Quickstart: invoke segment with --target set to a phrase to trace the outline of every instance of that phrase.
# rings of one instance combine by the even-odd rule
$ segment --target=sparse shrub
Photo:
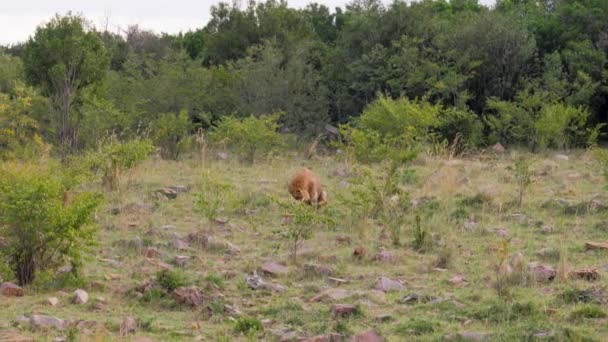
[[[595,143],[599,136],[599,130],[602,126],[589,127],[587,121],[592,116],[589,112],[581,107],[574,107],[559,103],[556,103],[543,106],[535,123],[535,127],[537,136],[538,143],[541,148],[550,147],[555,147],[559,149],[563,149],[573,147],[586,147]]]
[[[412,244],[414,249],[418,251],[422,251],[429,246],[429,238],[428,234],[426,230],[422,228],[421,223],[421,219],[419,215],[415,215],[415,225],[413,233],[413,239]]]
[[[601,300],[603,296],[602,290],[592,288],[583,290],[575,287],[568,287],[558,295],[558,298],[567,304],[586,303],[592,303],[601,304]]]
[[[51,270],[70,262],[76,269],[80,265],[81,252],[92,244],[95,231],[92,219],[92,214],[100,203],[100,197],[93,193],[85,192],[73,196],[71,203],[65,203],[64,197],[68,190],[60,170],[29,164],[4,163],[0,168],[0,235],[6,239],[6,248],[0,249],[0,255],[10,266],[20,285],[30,284],[35,278],[37,271]]]
[[[278,126],[277,122],[282,113],[277,114],[259,117],[259,118],[252,116],[241,119],[229,116],[222,119],[218,125],[209,135],[210,141],[217,145],[223,145],[231,148],[240,155],[243,160],[252,163],[259,157],[266,157],[275,150],[283,148],[285,144],[282,136],[277,132]]]
[[[152,288],[144,292],[143,296],[141,298],[142,301],[148,303],[155,303],[160,301],[165,297],[165,293],[162,289],[158,288]]]
[[[153,146],[151,141],[147,139],[137,139],[125,142],[121,142],[115,136],[110,136],[107,140],[101,143],[98,151],[90,154],[87,159],[88,164],[94,169],[99,169],[102,173],[102,182],[105,187],[110,190],[117,190],[119,186],[122,173],[134,167],[146,159],[153,150]]]
[[[190,134],[194,127],[188,116],[187,111],[183,110],[178,113],[168,113],[162,114],[155,120],[151,123],[152,134],[152,138],[156,146],[160,147],[160,153],[163,158],[177,160],[179,156],[193,145],[193,136]]]
[[[224,287],[224,280],[221,276],[214,273],[210,273],[205,277],[205,281],[211,284],[220,289]]]
[[[201,186],[202,190],[197,196],[196,203],[197,207],[207,219],[212,220],[218,217],[221,212],[228,212],[237,200],[233,185],[224,181],[217,176],[208,172],[203,173],[203,178]]]
[[[249,317],[240,317],[235,323],[235,331],[245,334],[249,334],[258,332],[263,330],[263,325],[258,319]]]
[[[523,198],[526,191],[531,183],[530,160],[523,156],[518,156],[515,161],[513,171],[517,186],[518,190],[518,206],[521,208],[523,202]]]
[[[178,288],[186,285],[186,280],[185,276],[181,271],[177,270],[163,270],[159,272],[158,271],[156,279],[157,283],[164,289],[171,292]]]
[[[587,319],[604,318],[608,316],[603,309],[599,306],[594,304],[584,304],[574,310],[570,313],[569,318],[574,321],[583,319]]]
[[[437,130],[441,137],[447,139],[451,146],[457,147],[456,143],[458,139],[462,139],[462,145],[460,149],[455,150],[453,154],[459,154],[466,149],[474,148],[481,145],[484,141],[483,132],[483,124],[479,119],[476,114],[471,111],[460,109],[456,107],[451,107],[444,110],[440,117],[440,123]]]
[[[399,324],[395,329],[396,333],[400,334],[402,336],[416,335],[420,335],[429,334],[434,332],[437,325],[436,323],[427,320],[417,319],[410,319],[409,321]]]

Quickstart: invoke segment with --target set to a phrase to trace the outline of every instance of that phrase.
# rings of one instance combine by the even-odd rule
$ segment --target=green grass
[[[540,261],[560,271],[562,263],[570,270],[602,265],[608,252],[583,250],[585,240],[605,241],[605,224],[608,220],[608,210],[587,210],[594,193],[608,206],[608,195],[602,194],[605,180],[585,152],[572,152],[568,161],[554,161],[551,155],[530,155],[532,180],[520,209],[516,204],[518,193],[509,157],[485,161],[475,156],[462,160],[447,161],[437,157],[422,155],[401,179],[402,198],[396,199],[401,208],[389,223],[400,222],[399,230],[390,228],[381,218],[364,217],[352,198],[359,166],[328,156],[306,161],[290,153],[250,165],[233,160],[200,162],[189,158],[178,162],[151,159],[124,177],[125,183],[118,192],[106,193],[106,204],[97,212],[98,244],[87,256],[79,280],[42,275],[22,298],[1,298],[0,330],[15,329],[20,334],[46,341],[67,333],[53,330],[44,333],[14,326],[19,315],[42,313],[65,319],[96,321],[96,328],[76,333],[81,340],[111,341],[120,339],[120,324],[124,317],[133,316],[140,322],[136,337],[148,337],[160,341],[220,340],[228,341],[275,340],[275,330],[292,329],[300,337],[339,333],[349,336],[372,327],[389,341],[436,341],[451,333],[471,331],[488,333],[496,341],[535,340],[534,333],[552,331],[554,340],[608,340],[608,326],[601,323],[607,314],[601,289],[608,285],[608,276],[591,283],[558,276],[553,282],[505,281],[503,294],[496,291],[497,267],[503,253],[507,261],[517,252],[523,253],[525,262]],[[290,240],[283,238],[289,227],[288,209],[280,203],[292,201],[285,186],[290,174],[304,165],[312,168],[322,179],[329,195],[329,205],[317,211],[326,223],[315,224],[310,238],[299,245],[297,264],[292,263]],[[248,289],[243,274],[251,274],[269,259],[289,266],[289,273],[272,277],[260,273],[264,279],[287,287],[285,292]],[[179,286],[197,286],[204,296],[203,304],[197,309],[175,305],[171,290]],[[204,186],[211,178],[215,184],[230,184],[230,189],[210,211],[201,211],[199,194],[214,194]],[[302,276],[305,262],[331,266],[346,283],[337,285],[325,277]],[[192,244],[188,250],[174,250],[172,240],[198,232],[212,237],[219,245]],[[174,185],[190,185],[193,189],[172,200],[159,200],[149,195],[157,188]],[[380,276],[403,281],[407,290],[383,294],[371,290]],[[310,298],[331,287],[350,291],[352,295],[341,300],[312,302]],[[332,303],[357,304],[363,314],[334,318],[330,310]],[[70,300],[73,287],[83,287],[90,293],[90,305],[71,305]],[[160,257],[145,259],[142,251],[128,246],[137,235],[145,246],[160,249]],[[418,251],[411,245],[417,235],[415,215],[420,215],[426,249]],[[131,290],[148,280],[162,284],[162,289],[149,290],[141,299]],[[175,255],[191,256],[184,267],[165,273],[158,273],[171,265]],[[408,305],[399,300],[410,293],[440,298]],[[383,249],[394,255],[395,262],[384,262],[373,259]],[[458,287],[448,281],[457,274],[466,277],[467,282]],[[362,260],[352,257],[355,247],[365,247],[367,254]],[[343,178],[333,175],[337,167],[347,167],[351,176]],[[546,164],[557,165],[547,175],[536,173]],[[58,297],[61,303],[53,308],[45,303],[48,297]],[[591,176],[572,179],[567,176],[575,171]],[[224,241],[237,246],[239,251],[231,254]],[[94,303],[103,297],[103,309],[94,309]],[[541,258],[537,253],[545,247],[552,251]],[[378,177],[379,167],[371,165],[372,177]],[[423,199],[417,207],[409,205],[411,199]],[[473,229],[463,227],[469,219],[476,223]],[[542,226],[553,226],[553,232],[541,232]],[[350,242],[339,242],[338,236],[349,236]],[[507,231],[507,237],[496,234],[498,228]],[[394,234],[399,234],[400,245],[394,245]],[[393,319],[377,319],[388,313]],[[11,275],[1,271],[5,281]],[[100,183],[86,186],[99,189]]]

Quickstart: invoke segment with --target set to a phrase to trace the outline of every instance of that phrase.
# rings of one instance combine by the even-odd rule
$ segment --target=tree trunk
[[[35,274],[35,264],[33,255],[27,254],[23,255],[17,255],[13,257],[14,267],[18,284],[18,285],[23,286],[30,284],[34,280]]]

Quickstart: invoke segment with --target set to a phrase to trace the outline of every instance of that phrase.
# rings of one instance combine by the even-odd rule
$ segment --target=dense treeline
[[[17,149],[31,152],[49,142],[71,150],[94,147],[110,134],[128,138],[146,134],[171,158],[176,158],[197,127],[210,128],[225,116],[247,117],[281,112],[280,130],[294,132],[304,137],[319,134],[327,124],[349,124],[381,95],[381,105],[399,107],[398,100],[404,98],[439,110],[440,122],[433,126],[433,138],[450,142],[459,137],[471,148],[497,142],[534,148],[587,146],[597,139],[608,110],[608,0],[499,0],[492,10],[479,4],[477,0],[427,0],[416,2],[395,1],[387,6],[376,0],[356,0],[344,8],[331,9],[314,3],[303,9],[290,8],[286,2],[270,0],[240,7],[222,2],[211,8],[211,19],[203,28],[177,35],[157,34],[132,26],[122,34],[97,31],[84,19],[68,13],[37,29],[36,34],[27,42],[2,49],[0,56],[0,131],[0,152],[6,157]]]

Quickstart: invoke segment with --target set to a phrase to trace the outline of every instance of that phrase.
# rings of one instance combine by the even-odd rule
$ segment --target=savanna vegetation
[[[608,339],[605,273],[608,155],[602,144],[608,118],[608,2],[601,0],[500,0],[490,9],[474,0],[354,1],[344,8],[331,9],[315,2],[299,10],[281,1],[269,0],[242,5],[219,3],[211,7],[211,20],[197,30],[175,34],[157,33],[133,26],[119,33],[101,30],[79,15],[64,13],[39,26],[28,41],[0,47],[0,326],[0,339],[134,340],[144,337],[160,340],[293,340],[318,336],[346,340],[370,330],[387,340],[599,341]],[[303,165],[320,175],[329,196],[329,204],[318,209],[294,201],[286,191],[287,178]]]

